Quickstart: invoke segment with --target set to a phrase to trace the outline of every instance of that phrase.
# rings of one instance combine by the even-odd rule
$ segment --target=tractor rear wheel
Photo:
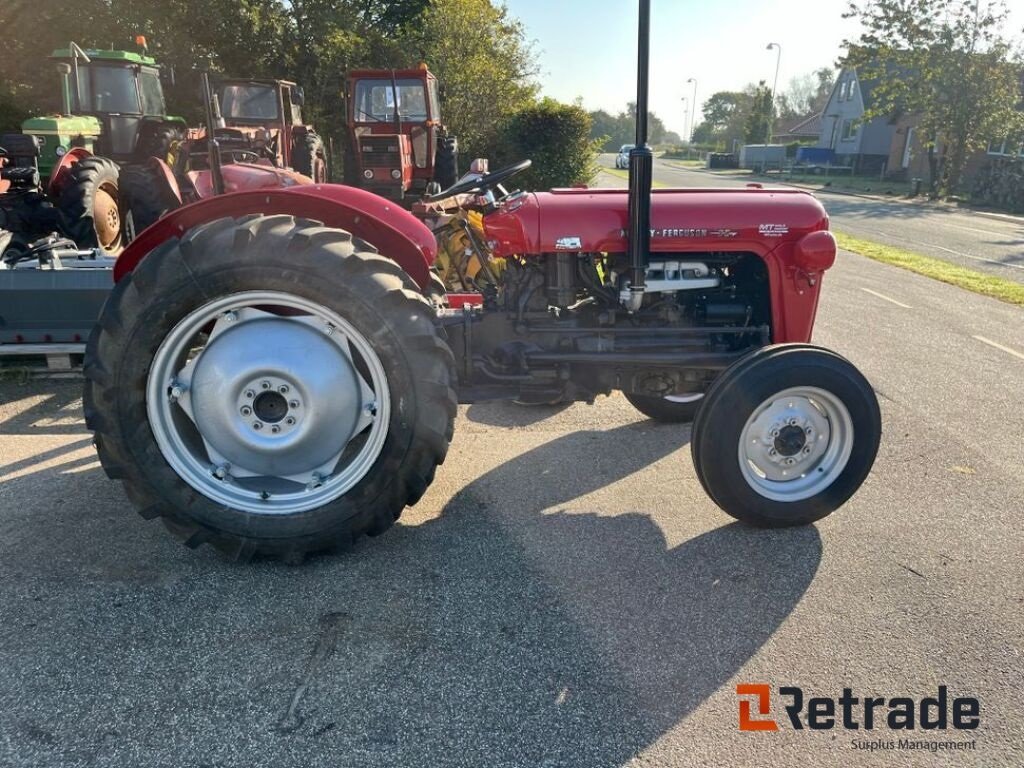
[[[433,309],[399,266],[348,233],[286,215],[220,219],[194,228],[152,252],[116,286],[87,345],[84,407],[106,473],[124,482],[127,493],[145,518],[160,518],[191,547],[206,542],[239,559],[265,554],[293,561],[309,553],[347,545],[362,534],[379,535],[424,494],[448,451],[456,408],[453,356],[439,334]]]
[[[124,236],[119,201],[119,166],[107,158],[93,156],[82,160],[72,166],[57,203],[64,225],[65,233],[81,248],[99,248],[108,256],[117,256],[124,249]]]
[[[454,185],[458,179],[458,143],[456,137],[443,137],[438,139],[438,143],[435,164],[434,180],[440,184],[441,189],[445,190]]]
[[[639,411],[653,420],[665,423],[691,423],[696,416],[704,397],[703,393],[698,393],[660,397],[631,393],[624,393],[627,400]]]
[[[293,147],[292,160],[293,170],[310,178],[317,184],[327,183],[327,168],[323,140],[315,133],[309,132],[296,141]]]
[[[714,502],[735,519],[762,527],[783,527],[813,523],[839,508],[856,492],[870,471],[878,451],[881,434],[881,419],[878,401],[867,379],[849,362],[830,350],[804,344],[766,346],[736,362],[713,382],[699,410],[693,428],[691,452],[698,478]]]
[[[130,240],[170,211],[182,205],[171,191],[163,174],[151,166],[132,166],[122,169],[120,180],[121,212],[127,230],[125,238]]]

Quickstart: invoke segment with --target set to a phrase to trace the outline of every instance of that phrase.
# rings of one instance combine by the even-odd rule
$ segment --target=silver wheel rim
[[[383,365],[365,337],[340,315],[312,301],[283,292],[253,291],[228,295],[197,308],[180,321],[162,342],[153,360],[147,382],[147,414],[157,444],[166,461],[187,484],[211,500],[235,509],[262,514],[291,514],[311,510],[343,496],[366,475],[382,451],[388,431],[391,398]]]
[[[813,387],[796,387],[782,391],[761,403],[753,412],[742,431],[739,449],[739,463],[744,479],[757,494],[774,501],[795,502],[811,498],[828,488],[844,470],[852,452],[854,436],[853,421],[846,406],[832,393]]]
[[[704,393],[690,393],[688,394],[671,395],[663,397],[667,402],[683,404],[691,403],[699,401],[704,397]]]

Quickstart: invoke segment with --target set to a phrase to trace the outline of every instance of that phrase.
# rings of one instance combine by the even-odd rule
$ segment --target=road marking
[[[861,287],[860,290],[870,294],[886,301],[906,309],[912,309],[914,308],[868,288]]]
[[[983,343],[1020,359],[1024,361],[1024,354],[1001,344],[981,336],[975,335],[973,338]]]
[[[889,234],[878,231],[876,231],[876,235],[884,238],[888,238],[917,246],[921,246],[933,248],[957,256],[968,259],[987,263],[1003,267],[1019,269],[1024,270],[1024,265],[1008,263],[996,260],[965,253],[959,251],[928,243],[902,238]]]

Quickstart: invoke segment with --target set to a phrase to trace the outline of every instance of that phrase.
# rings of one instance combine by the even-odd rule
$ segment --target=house
[[[822,113],[816,113],[811,115],[798,118],[789,122],[780,133],[773,133],[772,138],[773,143],[788,144],[795,142],[806,143],[815,143],[819,141],[821,135],[822,119]]]
[[[856,174],[877,174],[887,169],[896,129],[894,121],[888,117],[878,117],[865,122],[864,117],[871,105],[871,81],[861,81],[854,68],[844,68],[838,77],[829,100],[821,116],[821,131],[817,147],[834,151],[837,164],[850,166]]]

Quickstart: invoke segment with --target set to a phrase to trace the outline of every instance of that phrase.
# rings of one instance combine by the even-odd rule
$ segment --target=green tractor
[[[146,53],[144,37],[139,37],[140,52],[117,50],[85,50],[73,42],[51,54],[61,78],[61,113],[30,118],[22,124],[22,140],[15,136],[0,136],[0,145],[8,149],[8,166],[35,167],[44,191],[59,210],[63,224],[61,233],[83,248],[98,248],[106,255],[115,257],[126,244],[120,215],[119,166],[145,163],[151,156],[168,160],[188,129],[184,119],[167,115],[159,68],[155,60]]]
[[[153,156],[165,159],[185,134],[188,126],[183,118],[167,115],[159,68],[155,60],[144,52],[118,50],[84,50],[73,42],[67,48],[54,51],[50,58],[57,61],[61,76],[62,114],[31,118],[23,123],[22,132],[36,136],[40,147],[39,171],[46,178],[71,146],[79,146],[121,164],[140,163]],[[144,37],[137,40],[144,47]]]

